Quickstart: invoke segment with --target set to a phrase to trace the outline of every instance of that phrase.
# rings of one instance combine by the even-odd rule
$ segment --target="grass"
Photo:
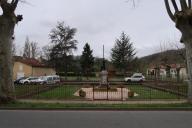
[[[108,81],[124,81],[124,78],[122,77],[113,77],[108,79],[110,80]],[[88,80],[93,81],[99,81],[100,79],[100,77],[88,77]],[[78,80],[78,77],[67,77],[67,80],[71,81],[75,81]],[[87,81],[87,77],[81,77],[82,82],[83,81]],[[64,79],[65,81],[65,77],[61,77],[63,81]]]
[[[57,88],[44,92],[41,93],[34,96],[33,97],[33,98],[44,99],[78,99],[79,97],[74,96],[74,94],[79,88],[80,90],[80,86],[73,86],[65,85],[63,86],[58,86]]]
[[[34,103],[18,102],[14,102],[12,103],[7,104],[3,105],[0,105],[0,109],[41,109],[45,110],[46,109],[50,110],[53,109],[53,110],[58,109],[63,109],[78,110],[76,109],[85,110],[122,110],[192,110],[192,104],[183,103],[181,104],[70,104],[50,103]]]
[[[129,89],[134,92],[138,94],[139,95],[132,98],[133,99],[177,99],[184,98],[180,96],[175,94],[164,91],[159,90],[146,87],[145,87],[141,85],[131,85],[133,86],[128,86],[128,90]]]
[[[25,95],[31,92],[34,92],[40,89],[40,86],[38,85],[18,85],[16,86],[15,87],[15,92],[16,96],[20,96]]]
[[[67,80],[72,81],[79,81],[78,78],[79,77],[67,77],[66,81]],[[97,81],[101,79],[98,77],[88,77],[88,80],[95,81]],[[86,81],[87,79],[87,77],[81,77],[81,79],[79,80]],[[61,77],[62,80],[65,80],[65,77]]]

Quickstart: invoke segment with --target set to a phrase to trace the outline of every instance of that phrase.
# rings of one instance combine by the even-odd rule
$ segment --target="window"
[[[141,78],[143,76],[135,76],[132,78]]]

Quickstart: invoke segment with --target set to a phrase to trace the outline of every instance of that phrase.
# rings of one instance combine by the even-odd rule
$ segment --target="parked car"
[[[23,84],[29,84],[36,83],[39,78],[37,77],[28,77],[28,78],[20,80],[20,83]]]
[[[27,78],[28,77],[23,77],[16,79],[14,82],[15,86],[17,84],[21,84],[21,82],[20,81]]]
[[[57,75],[52,75],[50,76],[41,76],[40,78],[43,82],[43,84],[55,84],[60,83],[60,77]]]
[[[125,78],[125,82],[141,82],[145,81],[145,77],[141,74],[143,73],[134,73],[131,77],[127,77]]]
[[[42,79],[38,77],[38,78],[32,80],[31,83],[34,84],[45,84],[45,80]]]
[[[58,75],[54,75],[52,76],[55,83],[60,83],[60,77]]]

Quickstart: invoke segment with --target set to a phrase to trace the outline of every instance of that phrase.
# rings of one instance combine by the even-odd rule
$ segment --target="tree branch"
[[[164,0],[167,12],[172,21],[175,21],[175,18],[172,12],[171,11],[168,0]]]
[[[188,8],[187,5],[186,0],[180,0],[180,2],[182,10],[186,10]]]
[[[12,0],[11,3],[12,4],[16,1],[14,0]]]
[[[12,0],[11,4],[14,10],[15,10],[18,4],[19,0]]]
[[[178,7],[175,1],[176,0],[171,0],[175,10],[177,13],[179,11]]]
[[[0,0],[0,6],[1,6],[6,3],[7,3],[7,0]]]
[[[188,4],[190,10],[191,8],[191,0],[188,0]]]
[[[23,20],[23,16],[21,15],[17,15],[16,19],[16,23],[17,23]]]

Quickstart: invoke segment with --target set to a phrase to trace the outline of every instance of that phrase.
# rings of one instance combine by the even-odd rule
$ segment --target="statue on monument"
[[[108,73],[106,69],[105,63],[104,52],[104,44],[103,46],[103,61],[100,74],[101,78],[100,83],[101,88],[103,86],[107,86],[108,87],[109,86],[108,81]]]

